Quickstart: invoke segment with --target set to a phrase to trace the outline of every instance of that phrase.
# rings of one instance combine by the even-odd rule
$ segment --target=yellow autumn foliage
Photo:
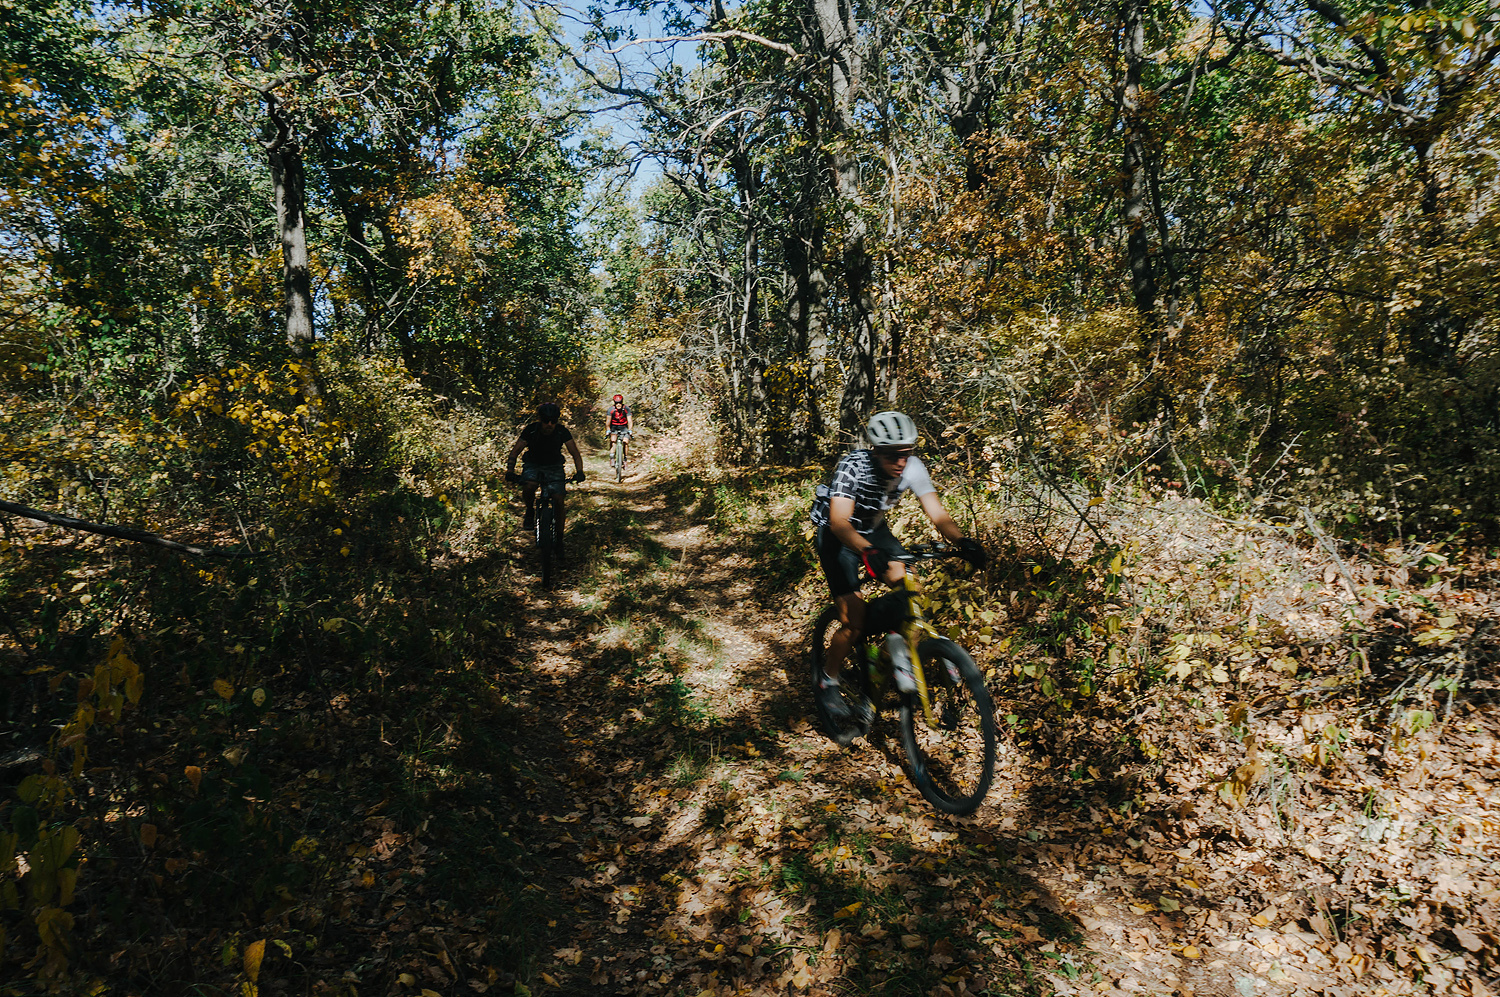
[[[430,282],[456,286],[483,266],[479,254],[505,249],[514,244],[517,229],[510,217],[505,192],[462,175],[447,183],[438,193],[407,201],[393,212],[393,221],[401,246],[408,252],[407,277],[414,284]]]
[[[346,430],[341,422],[326,415],[321,397],[303,397],[298,394],[307,376],[306,363],[290,359],[276,368],[256,368],[244,363],[202,378],[176,395],[173,415],[182,420],[221,419],[240,430],[237,439],[249,455],[268,466],[285,497],[305,506],[327,503],[333,499],[337,458]],[[193,438],[194,448],[215,450],[219,442],[212,436]]]

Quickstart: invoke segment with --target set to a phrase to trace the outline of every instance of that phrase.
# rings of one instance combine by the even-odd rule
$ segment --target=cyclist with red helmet
[[[620,440],[622,445],[622,453],[628,460],[628,446],[633,430],[633,422],[630,410],[621,394],[614,394],[612,404],[606,418],[607,446],[612,446],[617,436]]]

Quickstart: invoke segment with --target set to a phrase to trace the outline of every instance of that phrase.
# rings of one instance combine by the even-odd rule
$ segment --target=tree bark
[[[1122,217],[1125,229],[1132,298],[1137,312],[1147,322],[1153,336],[1157,331],[1156,286],[1148,232],[1149,208],[1148,129],[1143,117],[1141,79],[1144,56],[1144,3],[1139,0],[1125,0],[1122,6],[1121,42],[1124,72],[1119,90],[1118,105],[1122,126],[1122,160],[1121,183],[1123,199]]]
[[[274,132],[266,150],[273,183],[277,228],[283,256],[282,290],[286,341],[294,356],[303,361],[301,390],[305,400],[310,401],[320,395],[313,352],[315,340],[310,259],[307,245],[306,176],[302,151],[291,124],[282,113],[275,94],[266,94],[268,114]]]
[[[874,402],[877,380],[877,358],[882,346],[881,322],[872,289],[873,264],[868,247],[868,230],[861,208],[858,184],[858,162],[851,149],[857,134],[854,111],[857,91],[863,77],[863,58],[858,48],[852,10],[846,0],[812,0],[821,46],[829,68],[830,125],[825,154],[844,224],[841,256],[849,324],[849,372],[839,403],[840,431],[857,436]]]

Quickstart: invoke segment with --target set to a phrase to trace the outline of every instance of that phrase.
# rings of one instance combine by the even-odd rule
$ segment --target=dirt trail
[[[1109,803],[1117,788],[1085,758],[1067,761],[1002,740],[1000,767],[989,801],[972,819],[936,816],[903,777],[895,718],[883,715],[872,742],[841,751],[813,730],[801,677],[807,605],[757,594],[757,569],[733,538],[716,534],[666,478],[635,472],[621,485],[603,479],[603,464],[591,467],[591,484],[570,493],[571,541],[583,564],[565,571],[556,593],[535,596],[517,641],[523,673],[539,675],[518,740],[536,778],[536,821],[524,842],[530,852],[553,856],[540,889],[557,910],[540,979],[554,992],[583,994],[1121,993],[1222,995],[1402,992],[1401,981],[1360,975],[1356,940],[1331,927],[1320,884],[1334,882],[1312,849],[1255,850],[1230,827],[1195,812],[1191,793],[1145,792],[1146,813],[1124,816]]]

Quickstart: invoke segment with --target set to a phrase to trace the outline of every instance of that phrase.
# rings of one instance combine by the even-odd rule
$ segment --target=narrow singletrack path
[[[969,993],[1250,994],[1339,991],[1334,976],[1319,976],[1315,947],[1295,918],[1313,903],[1307,896],[1269,895],[1273,916],[1206,900],[1214,885],[1239,874],[1196,849],[1195,832],[1210,830],[1189,811],[1138,839],[1099,801],[1070,796],[1049,773],[1051,759],[1026,754],[1003,739],[995,790],[972,819],[943,818],[930,810],[904,778],[894,717],[883,715],[872,742],[840,751],[812,728],[803,677],[808,598],[757,590],[763,567],[747,556],[745,542],[708,513],[704,485],[633,462],[623,484],[613,482],[606,457],[590,457],[588,484],[569,490],[569,564],[554,592],[533,591],[514,640],[521,717],[515,739],[535,781],[525,848],[548,859],[533,888],[549,898],[548,950],[538,970],[544,986],[565,994]],[[517,536],[514,554],[528,556],[524,537]]]

